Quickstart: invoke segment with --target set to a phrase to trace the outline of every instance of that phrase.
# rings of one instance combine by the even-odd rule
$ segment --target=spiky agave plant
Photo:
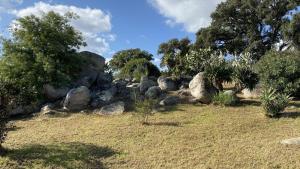
[[[265,111],[266,116],[271,117],[277,117],[287,106],[290,100],[290,96],[286,94],[282,93],[277,93],[276,89],[270,88],[269,89],[263,90],[261,97],[262,104]]]

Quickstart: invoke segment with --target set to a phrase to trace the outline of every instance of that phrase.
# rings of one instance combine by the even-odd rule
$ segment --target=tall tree
[[[299,4],[299,0],[228,0],[218,5],[216,11],[212,13],[212,23],[209,27],[201,29],[196,33],[197,37],[196,46],[203,48],[221,49],[230,53],[235,53],[239,54],[243,52],[250,52],[256,61],[267,52],[266,51],[270,50],[274,44],[278,43],[284,37],[281,30],[285,20],[284,16],[286,16],[290,10],[294,9]]]
[[[122,78],[135,78],[140,79],[142,75],[143,76],[147,75],[148,76],[159,76],[160,72],[158,68],[150,61],[153,60],[153,55],[146,51],[136,48],[138,49],[133,49],[123,50],[116,53],[110,61],[109,66],[116,75]]]
[[[161,63],[161,67],[165,67],[167,68],[169,73],[173,75],[177,75],[184,74],[188,72],[188,68],[186,67],[185,60],[187,53],[188,55],[189,50],[191,47],[191,41],[187,38],[185,38],[180,40],[176,39],[172,39],[167,42],[160,44],[158,51],[159,52],[157,53],[162,55]]]
[[[291,20],[287,19],[287,23],[286,24],[283,28],[283,30],[285,37],[285,41],[287,41],[287,44],[291,44],[299,50],[300,50],[300,13],[294,14]]]
[[[142,50],[138,48],[134,49],[132,49],[122,50],[113,55],[112,59],[110,60],[109,65],[113,71],[120,71],[125,65],[125,64],[131,60],[136,59],[141,59],[143,58],[149,61],[153,60],[153,55],[146,51]]]
[[[70,24],[70,20],[77,17],[73,14],[69,13],[63,16],[53,12],[49,12],[40,17],[32,15],[17,19],[17,25],[12,31],[13,39],[3,41],[3,56],[0,61],[0,95],[19,104],[26,105],[34,102],[41,98],[42,96],[43,85],[47,83],[58,86],[68,84],[76,75],[80,71],[79,66],[81,62],[76,49],[85,44],[81,35],[81,33],[77,32]]]

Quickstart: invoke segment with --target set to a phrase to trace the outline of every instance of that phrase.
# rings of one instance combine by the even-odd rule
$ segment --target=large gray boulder
[[[99,74],[98,72],[98,76],[96,82],[96,88],[94,89],[101,90],[105,90],[111,88],[112,84],[113,78],[112,74],[100,72]]]
[[[213,96],[217,93],[217,89],[211,85],[206,77],[205,78],[204,72],[200,72],[195,76],[189,84],[189,88],[192,96],[196,98],[198,100],[203,103],[210,103],[212,99]]]
[[[159,97],[161,94],[161,88],[157,86],[153,86],[151,87],[146,91],[145,95],[146,97],[151,99],[155,99],[159,98]]]
[[[105,106],[100,109],[98,109],[94,110],[95,115],[96,114],[103,115],[119,115],[124,113],[125,109],[125,103],[121,101],[117,102],[116,102]]]
[[[172,79],[171,77],[166,77],[160,76],[162,77],[159,77],[157,81],[159,86],[162,89],[160,90],[167,91],[175,91],[177,89],[176,84]]]
[[[79,54],[83,60],[83,63],[81,68],[82,72],[81,70],[78,80],[75,82],[75,86],[85,86],[89,88],[94,84],[96,83],[97,79],[99,79],[99,73],[103,73],[104,72],[105,60],[103,57],[94,53],[86,51],[84,51]]]
[[[61,98],[65,97],[70,89],[66,87],[58,88],[56,88],[49,84],[45,84],[43,87],[44,94],[47,99],[53,101],[57,100]]]
[[[85,51],[81,52],[80,51],[80,55],[83,59],[85,63],[83,68],[93,68],[97,71],[100,72],[104,72],[105,62],[105,58],[97,54],[91,52]]]
[[[125,90],[129,92],[128,93],[129,97],[128,98],[132,100],[140,99],[141,98],[140,85],[139,83],[134,83],[130,85],[127,85]]]
[[[39,110],[39,106],[37,105],[31,105],[21,106],[22,105],[18,106],[17,107],[10,110],[8,110],[8,115],[11,116],[22,115],[26,115],[38,112]]]
[[[88,106],[89,103],[91,98],[90,94],[90,90],[85,86],[79,86],[81,87],[75,88],[70,90],[67,95],[64,102],[64,109],[66,109],[72,111],[76,111],[84,109]]]
[[[147,77],[143,77],[141,78],[140,87],[140,91],[141,93],[145,93],[150,87],[155,86],[156,86],[157,83]]]
[[[171,106],[175,105],[179,103],[179,98],[176,96],[167,96],[166,98],[162,100],[159,104],[162,106]]]

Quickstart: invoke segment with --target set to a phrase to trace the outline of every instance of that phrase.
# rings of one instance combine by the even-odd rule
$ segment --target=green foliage
[[[7,129],[7,120],[8,122],[7,118],[8,118],[7,112],[3,105],[2,101],[3,101],[1,97],[0,102],[0,157],[4,152],[4,148],[3,150],[2,144],[4,141],[6,137]]]
[[[182,75],[189,74],[190,70],[186,65],[186,56],[189,51],[191,44],[190,40],[187,38],[185,38],[180,40],[176,39],[172,39],[167,42],[160,44],[158,51],[158,54],[162,55],[161,63],[160,66],[164,68],[165,67],[167,68],[168,74],[177,76]]]
[[[299,50],[300,50],[300,13],[296,13],[298,14],[293,15],[293,19],[291,21],[287,20],[287,22],[283,28],[282,28],[284,32],[285,38],[285,40],[290,41],[293,45],[294,46]]]
[[[201,48],[197,49],[191,49],[187,55],[186,56],[186,61],[187,65],[190,69],[194,71],[193,74],[194,75],[205,70],[205,66],[210,62],[211,56],[214,52],[211,48]]]
[[[126,64],[127,63],[131,60],[138,59],[144,59],[148,61],[154,60],[153,59],[153,55],[149,53],[146,51],[141,51],[143,50],[136,48],[138,49],[132,49],[124,50],[120,51],[113,55],[112,59],[110,60],[109,65],[110,66],[112,70],[116,72],[121,70]]]
[[[121,78],[133,78],[140,79],[143,75],[159,77],[160,73],[159,69],[152,63],[151,62],[153,55],[147,52],[148,51],[143,51],[139,49],[127,49],[129,50],[124,50],[117,52],[109,62],[109,66],[111,69],[115,74],[117,76]]]
[[[236,52],[239,54],[245,52],[250,52],[254,60],[259,60],[267,51],[271,49],[273,45],[279,42],[283,36],[281,29],[285,22],[283,18],[287,13],[288,11],[293,9],[299,5],[298,0],[264,0],[260,1],[256,0],[227,0],[227,1],[220,3],[217,8],[212,14],[212,22],[209,27],[200,29],[197,34],[196,46],[199,48],[206,48],[210,47],[215,50],[217,49],[228,52],[232,54]]]
[[[262,93],[261,98],[262,104],[265,111],[266,116],[271,117],[275,117],[284,110],[287,106],[290,100],[289,95],[280,93],[277,93],[277,91],[271,88],[267,89],[265,89]]]
[[[233,79],[235,82],[237,91],[240,91],[245,88],[249,88],[250,90],[254,89],[259,80],[257,75],[254,70],[254,62],[252,58],[250,53],[242,53],[242,54],[234,56],[234,60],[232,61],[233,73]]]
[[[227,106],[231,106],[235,105],[238,101],[238,100],[235,94],[234,93],[232,94],[227,93],[223,92],[220,92],[214,96],[212,100],[213,104],[218,105]]]
[[[216,52],[209,48],[207,49],[203,49],[202,48],[195,50],[191,50],[189,54],[186,55],[186,63],[189,68],[194,71],[195,75],[196,74],[204,71],[209,79],[219,90],[223,90],[222,83],[225,82],[230,82],[231,80],[232,73],[233,71],[231,65],[225,60],[224,55],[222,52]]]
[[[264,88],[274,88],[277,92],[295,95],[297,91],[300,92],[300,57],[299,52],[291,52],[287,51],[285,52],[281,52],[271,51],[264,56],[257,64],[257,71],[259,75],[260,80]]]
[[[142,124],[149,124],[148,121],[149,116],[153,115],[153,112],[157,105],[158,105],[158,101],[154,99],[146,99],[142,100],[140,99],[135,101],[135,108],[136,112],[135,115],[141,119],[142,120],[140,120]]]
[[[160,72],[158,68],[152,63],[144,58],[139,58],[141,59],[133,59],[126,63],[122,69],[120,71],[119,76],[123,78],[135,78],[138,80],[140,80],[142,76],[151,76],[158,77],[160,76]]]
[[[19,104],[29,104],[43,98],[42,90],[44,84],[48,83],[57,86],[66,85],[74,78],[80,70],[80,65],[81,61],[76,49],[85,44],[80,33],[78,32],[69,24],[70,20],[77,17],[70,13],[63,16],[53,12],[50,12],[40,17],[32,15],[17,19],[15,28],[11,30],[13,37],[11,40],[4,40],[3,45],[3,56],[0,61],[0,91],[1,95]]]

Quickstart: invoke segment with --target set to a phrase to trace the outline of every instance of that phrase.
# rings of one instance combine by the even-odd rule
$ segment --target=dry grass
[[[5,145],[9,150],[5,157],[0,157],[0,168],[70,168],[113,168],[118,169],[129,168],[146,169],[163,168],[177,169],[188,168],[208,168],[217,169],[236,168],[240,169],[245,168],[300,168],[300,146],[284,146],[279,143],[282,139],[300,136],[300,114],[292,113],[296,116],[277,119],[269,119],[264,116],[261,108],[254,102],[249,102],[236,107],[221,107],[198,105],[181,105],[170,110],[157,114],[149,119],[153,125],[145,126],[140,125],[135,118],[128,114],[121,116],[110,117],[82,114],[74,114],[66,117],[48,118],[40,117],[16,120],[15,123],[16,127],[10,131]],[[294,112],[300,112],[300,101],[292,108],[287,111]]]

